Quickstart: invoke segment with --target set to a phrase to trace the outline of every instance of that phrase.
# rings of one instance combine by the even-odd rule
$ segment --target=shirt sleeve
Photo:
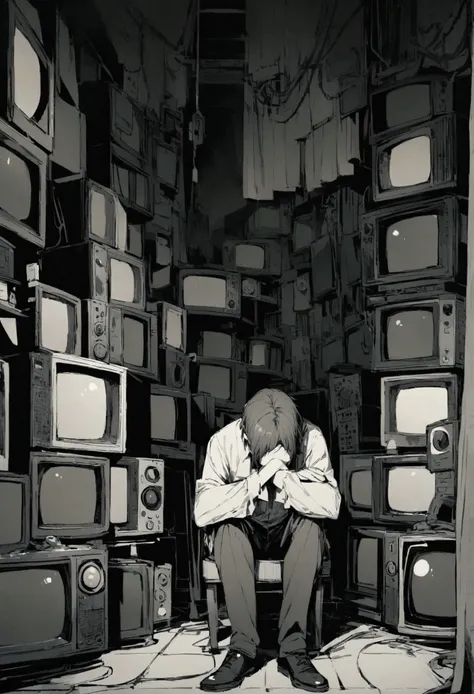
[[[203,527],[221,522],[229,518],[243,518],[247,516],[254,500],[260,492],[260,484],[257,472],[252,473],[248,478],[229,483],[229,462],[225,447],[225,442],[220,441],[219,432],[209,440],[201,479],[197,480],[194,510],[194,519],[197,527]]]
[[[312,429],[308,435],[307,449],[305,461],[305,466],[302,470],[295,472],[288,471],[281,479],[282,488],[286,495],[285,506],[294,508],[297,512],[308,517],[319,518],[337,519],[339,514],[341,497],[329,457],[327,446],[323,435],[319,429]]]

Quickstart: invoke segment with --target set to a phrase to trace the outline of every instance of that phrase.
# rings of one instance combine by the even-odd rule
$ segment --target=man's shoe
[[[278,659],[278,671],[289,678],[293,687],[311,692],[327,692],[329,689],[328,681],[317,671],[310,659],[306,654],[297,654]]]
[[[224,692],[240,686],[245,678],[255,673],[258,669],[257,660],[236,651],[230,650],[226,655],[222,665],[214,672],[201,681],[200,685],[200,689],[207,692]]]

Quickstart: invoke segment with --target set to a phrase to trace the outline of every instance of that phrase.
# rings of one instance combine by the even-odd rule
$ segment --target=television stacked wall
[[[157,292],[172,286],[172,254],[182,260],[179,243],[181,218],[180,174],[182,115],[169,99],[160,112],[147,110],[123,91],[123,81],[102,75],[94,82],[78,76],[79,58],[70,28],[56,10],[8,0],[1,5],[2,46],[1,61],[3,85],[0,118],[0,584],[5,604],[0,617],[0,661],[2,677],[36,678],[39,672],[57,672],[72,660],[92,661],[111,648],[151,638],[155,629],[170,625],[172,588],[190,597],[194,589],[192,570],[175,566],[179,535],[192,544],[189,532],[192,481],[195,477],[195,447],[191,441],[189,381],[177,373],[184,365],[186,314],[171,302],[155,302]],[[161,398],[168,421],[157,436],[153,426],[160,427],[153,398]],[[159,548],[159,537],[169,541],[170,551]]]

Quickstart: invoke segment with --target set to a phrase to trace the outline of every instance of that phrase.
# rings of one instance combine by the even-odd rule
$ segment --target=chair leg
[[[218,610],[218,586],[214,583],[209,583],[206,587],[206,593],[208,616],[209,633],[210,641],[209,639],[211,653],[219,653],[218,634],[219,621]]]
[[[324,587],[322,581],[319,581],[316,587],[316,590],[314,604],[314,643],[315,649],[320,650],[322,646],[322,629],[323,609]]]

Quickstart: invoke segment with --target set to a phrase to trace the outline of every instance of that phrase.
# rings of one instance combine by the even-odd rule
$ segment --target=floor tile
[[[185,632],[178,633],[165,648],[163,652],[167,655],[194,654],[202,653],[208,646],[209,636],[207,631],[197,631],[193,633]]]
[[[116,651],[104,655],[102,659],[104,665],[107,669],[103,676],[99,679],[94,678],[90,681],[94,684],[103,685],[109,687],[133,683],[142,675],[157,656],[153,653],[147,654],[128,654],[120,651]]]
[[[197,654],[173,655],[158,655],[153,661],[150,666],[140,679],[140,686],[146,681],[152,682],[157,689],[171,688],[175,689],[184,688],[198,687],[200,681],[210,673],[223,661],[219,658],[206,653],[195,653]]]
[[[433,672],[427,663],[421,658],[405,653],[395,653],[387,655],[373,655],[364,653],[360,654],[357,664],[365,679],[371,684],[383,691],[390,690],[424,689],[426,691],[441,684],[440,680]],[[336,668],[339,673],[339,659]]]

